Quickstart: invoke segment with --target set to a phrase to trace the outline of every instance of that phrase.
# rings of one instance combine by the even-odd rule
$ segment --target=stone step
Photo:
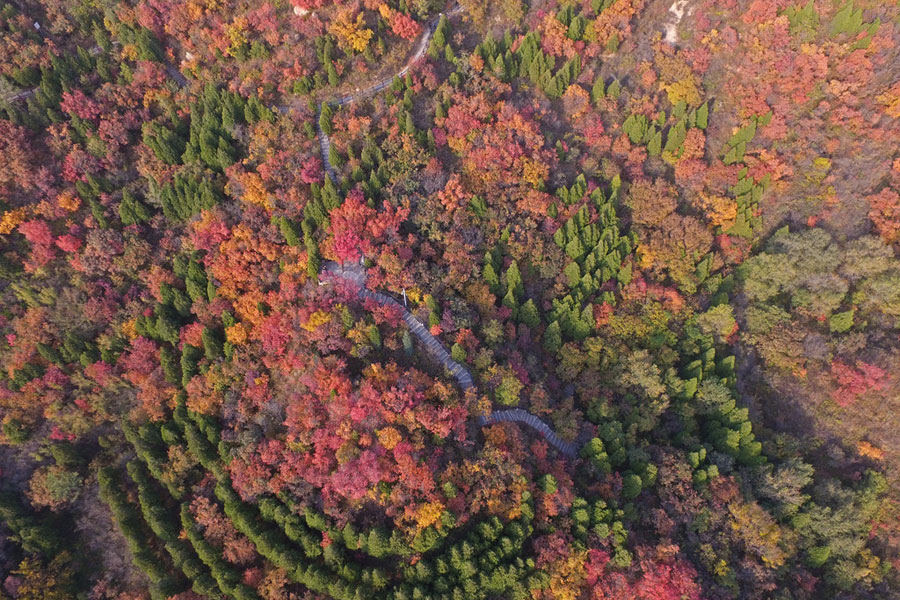
[[[464,390],[474,387],[474,381],[468,369],[454,360],[442,343],[425,328],[423,324],[408,311],[402,308],[398,301],[384,293],[370,291],[363,286],[358,293],[359,297],[372,300],[384,306],[399,306],[402,311],[402,317],[415,335],[426,347],[427,352],[454,376],[460,386]],[[551,445],[564,455],[571,457],[577,456],[579,446],[571,442],[565,442],[540,418],[520,408],[514,408],[494,412],[487,416],[478,417],[477,423],[482,426],[505,422],[515,422],[527,425],[540,434]],[[365,274],[337,268],[333,265],[326,265],[325,270],[335,276],[362,286],[365,284]],[[327,141],[323,139],[323,145]]]

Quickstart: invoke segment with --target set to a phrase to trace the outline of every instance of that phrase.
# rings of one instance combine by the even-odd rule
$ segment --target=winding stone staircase
[[[413,334],[424,345],[429,356],[447,369],[464,392],[475,387],[472,375],[466,367],[454,361],[442,343],[396,299],[383,293],[371,291],[365,287],[366,277],[364,268],[358,265],[346,268],[329,261],[323,267],[320,279],[336,278],[354,285],[357,289],[358,297],[363,300],[371,300],[383,306],[390,306],[399,310],[403,319]],[[534,429],[561,453],[571,458],[576,457],[582,443],[564,441],[541,419],[522,409],[498,410],[478,418],[478,425],[482,427],[504,422],[522,423]],[[420,39],[414,53],[401,70],[393,76],[382,80],[369,87],[341,97],[330,103],[337,106],[348,104],[386,89],[398,77],[405,77],[411,67],[423,57],[442,16],[450,17],[463,11],[461,5],[456,5],[453,9],[434,18]],[[331,140],[319,126],[317,117],[316,125],[321,154],[326,173],[333,183],[338,184],[338,175],[329,158]],[[188,85],[188,81],[178,69],[166,62],[165,70],[181,89]],[[26,90],[4,99],[8,102],[28,98],[36,89]],[[286,112],[290,107],[280,106],[279,110]],[[96,47],[90,50],[95,54],[101,50]]]
[[[363,300],[370,300],[383,306],[389,306],[399,310],[404,321],[419,341],[424,345],[429,356],[447,369],[464,392],[475,387],[472,375],[466,367],[454,361],[442,343],[396,299],[383,293],[369,290],[365,287],[366,277],[364,268],[358,265],[344,267],[332,261],[323,265],[322,274],[323,278],[333,277],[348,282],[357,287],[358,297]],[[525,410],[517,408],[497,411],[478,418],[478,425],[482,427],[504,422],[513,422],[527,425],[535,430],[551,445],[561,453],[571,458],[576,457],[582,444],[578,442],[568,442],[562,439],[541,419]],[[433,19],[419,41],[415,52],[403,68],[395,75],[380,81],[365,89],[339,98],[330,103],[335,106],[341,106],[378,93],[386,88],[398,77],[404,77],[412,66],[423,57],[442,16],[451,16],[462,12],[462,7],[458,5],[451,10]],[[316,126],[325,172],[334,184],[338,183],[337,173],[329,159],[331,138],[320,128],[317,117]]]
[[[444,345],[415,317],[397,300],[386,294],[365,288],[366,276],[363,266],[344,267],[330,261],[324,264],[320,278],[323,285],[330,279],[337,279],[349,284],[356,289],[358,297],[363,301],[369,300],[383,306],[389,306],[399,311],[412,333],[424,346],[429,356],[448,370],[456,380],[460,388],[464,391],[475,387],[471,372],[464,366],[454,361]],[[477,423],[482,427],[504,422],[513,422],[527,425],[539,433],[547,442],[561,453],[571,458],[577,457],[581,442],[568,442],[560,438],[545,421],[525,410],[517,408],[513,409],[495,411],[488,415],[479,417]]]

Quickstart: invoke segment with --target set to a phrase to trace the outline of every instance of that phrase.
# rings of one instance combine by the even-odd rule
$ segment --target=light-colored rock
[[[671,20],[664,25],[665,31],[665,41],[671,44],[674,44],[678,42],[677,28],[681,21],[686,11],[689,0],[676,0],[669,9],[669,11],[674,17],[674,22]]]

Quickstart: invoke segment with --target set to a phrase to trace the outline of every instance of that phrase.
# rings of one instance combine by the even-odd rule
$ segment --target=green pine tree
[[[512,288],[510,288],[505,295],[502,300],[502,305],[508,307],[512,312],[512,318],[516,318],[518,313],[518,304]]]
[[[621,92],[621,84],[618,79],[614,79],[607,89],[607,96],[608,96],[614,99],[618,99]]]
[[[579,237],[575,236],[567,244],[565,250],[568,256],[574,260],[579,260],[584,256],[585,252],[584,246]]]
[[[293,222],[283,216],[279,221],[279,228],[286,242],[290,246],[295,247],[300,245],[300,236]]]
[[[148,221],[152,216],[149,208],[143,203],[136,198],[127,190],[123,190],[121,203],[118,210],[120,219],[125,226],[132,225]]]
[[[642,480],[638,475],[632,474],[628,474],[623,477],[622,484],[622,492],[624,497],[629,500],[634,498],[639,495],[642,489]]]
[[[159,354],[160,362],[166,381],[174,385],[179,385],[182,379],[182,375],[178,358],[169,345],[164,345],[160,347]]]
[[[379,558],[385,556],[389,551],[389,541],[381,530],[374,528],[368,533],[368,550],[372,557]]]
[[[514,299],[518,300],[524,292],[523,284],[520,272],[516,260],[512,261],[505,274],[505,283],[508,294],[511,291]]]
[[[452,48],[449,43],[444,46],[444,58],[449,64],[454,65],[456,62],[456,57],[454,52]]]
[[[335,169],[340,169],[343,164],[343,159],[342,157],[333,144],[329,147],[329,151],[328,158],[330,163]]]
[[[331,135],[333,132],[333,110],[328,103],[323,103],[320,111],[319,124],[321,131],[327,135]]]
[[[497,294],[500,290],[500,281],[492,264],[486,263],[483,269],[483,277],[490,289],[492,293]]]
[[[686,127],[684,121],[678,121],[675,126],[670,129],[668,133],[664,149],[666,153],[675,154],[679,152],[686,138]]]
[[[109,222],[105,215],[105,210],[98,200],[91,198],[89,204],[92,215],[97,224],[101,229],[105,229],[109,227]]]
[[[662,145],[662,130],[657,130],[647,145],[647,151],[650,156],[657,156],[660,154]]]
[[[543,336],[543,347],[549,354],[555,354],[561,346],[562,342],[562,338],[560,326],[558,321],[553,321],[546,329]]]
[[[519,320],[531,328],[534,329],[538,327],[540,323],[540,317],[537,308],[532,299],[528,299],[522,306],[518,316]]]
[[[218,334],[209,328],[204,326],[201,336],[204,348],[204,352],[207,359],[211,361],[221,357],[224,355],[223,348],[223,343]]]
[[[307,273],[309,277],[315,281],[317,279],[321,264],[321,261],[317,245],[314,239],[310,237],[306,239],[307,259]]]
[[[705,102],[697,111],[696,120],[696,125],[699,129],[704,130],[708,127],[708,122],[709,110],[708,103]]]
[[[326,64],[326,70],[329,86],[335,87],[339,85],[340,79],[338,75],[333,61],[329,60]]]
[[[376,348],[380,348],[382,342],[380,332],[376,325],[370,325],[368,332],[368,336],[372,346]]]

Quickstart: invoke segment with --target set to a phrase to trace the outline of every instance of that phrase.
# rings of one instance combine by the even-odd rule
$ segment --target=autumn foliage
[[[636,0],[549,3],[370,0],[263,2],[141,0],[102,6],[49,0],[0,7],[0,452],[0,597],[57,599],[236,598],[638,600],[889,598],[898,587],[898,404],[900,344],[900,179],[897,6],[882,2],[697,2],[669,7]]]

